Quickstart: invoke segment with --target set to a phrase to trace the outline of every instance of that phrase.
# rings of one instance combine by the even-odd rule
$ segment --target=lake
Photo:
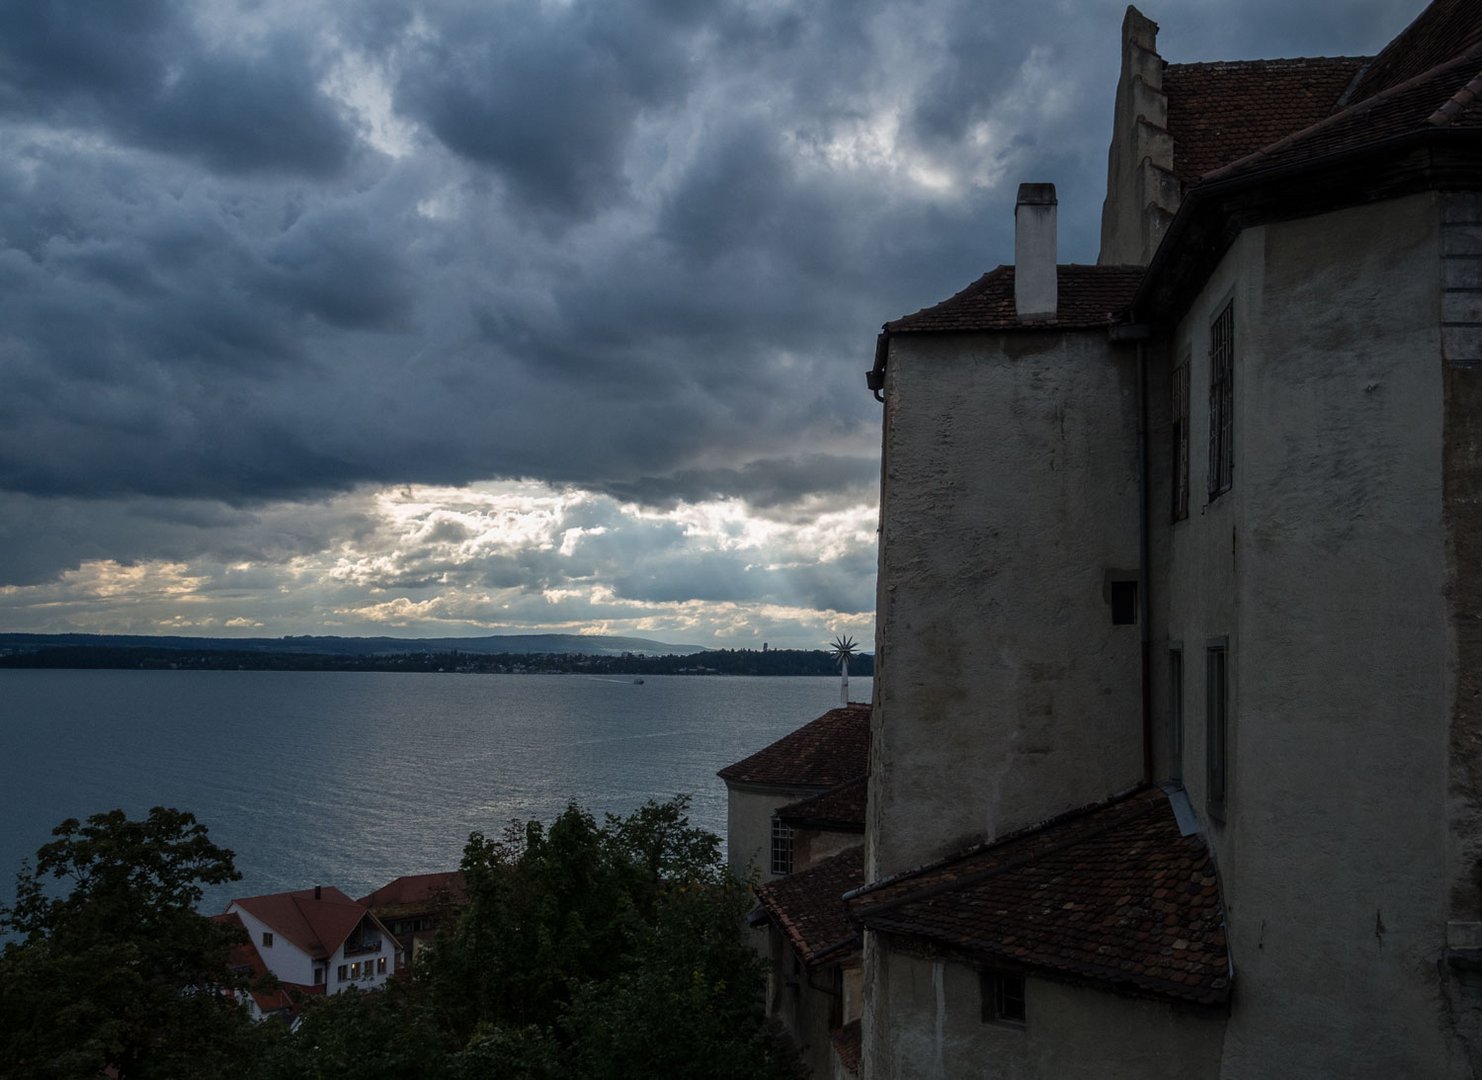
[[[188,810],[209,827],[213,842],[234,850],[243,881],[209,890],[202,908],[219,911],[231,897],[327,884],[359,897],[399,875],[456,868],[469,831],[499,832],[512,818],[550,820],[572,800],[595,812],[627,813],[649,799],[692,794],[691,821],[724,836],[726,792],[715,772],[839,704],[837,678],[647,676],[641,686],[626,678],[567,675],[483,675],[301,672],[5,670],[0,679],[0,899],[14,897],[14,874],[61,820],[119,807],[137,817],[156,804]],[[851,699],[868,701],[871,681],[851,679]]]

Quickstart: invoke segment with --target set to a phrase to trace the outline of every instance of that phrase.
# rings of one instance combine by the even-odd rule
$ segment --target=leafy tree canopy
[[[243,1011],[216,991],[228,981],[227,957],[234,940],[232,932],[195,914],[202,886],[237,879],[232,852],[210,843],[206,830],[188,813],[156,806],[143,820],[130,820],[121,810],[63,822],[18,877],[15,904],[0,909],[0,931],[13,936],[0,953],[0,1068],[35,1077],[94,1077],[111,1068],[120,1078],[194,1076],[231,1061],[255,1035]]]

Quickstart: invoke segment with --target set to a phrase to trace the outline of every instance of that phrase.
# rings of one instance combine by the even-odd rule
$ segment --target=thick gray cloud
[[[874,500],[879,408],[862,385],[879,323],[946,296],[1011,254],[1011,202],[1020,179],[1060,184],[1063,259],[1094,260],[1121,0],[1008,0],[990,10],[972,0],[791,2],[386,0],[90,3],[38,0],[0,8],[0,555],[0,584],[33,587],[95,560],[204,566],[246,590],[243,566],[306,558],[374,532],[367,493],[404,484],[455,485],[512,477],[609,496],[563,511],[579,516],[624,502],[664,511],[731,498],[779,530]],[[469,524],[452,518],[373,557],[357,545],[355,580],[373,601],[399,591],[414,605],[453,586],[526,594],[603,586],[620,603],[745,603],[867,611],[873,559],[864,545],[817,559],[702,546],[673,523],[631,519],[570,523],[580,542],[450,559]],[[1416,13],[1416,0],[1347,0],[1318,8],[1270,0],[1149,3],[1170,58],[1372,51]]]

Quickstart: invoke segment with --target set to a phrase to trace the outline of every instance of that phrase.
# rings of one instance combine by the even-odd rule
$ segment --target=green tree
[[[748,890],[731,877],[720,854],[718,837],[688,823],[686,798],[650,803],[626,818],[608,816],[603,824],[573,805],[545,830],[539,823],[513,827],[497,842],[474,833],[462,861],[471,903],[454,925],[440,936],[421,975],[435,997],[437,1014],[464,1049],[448,1059],[452,1075],[497,1075],[518,1080],[659,1076],[782,1080],[800,1075],[796,1055],[776,1039],[761,1009],[762,965],[740,934],[741,919],[751,902]]]
[[[110,1068],[121,1080],[199,1076],[240,1063],[257,1037],[243,1009],[217,991],[229,980],[228,955],[239,935],[196,914],[202,886],[238,879],[232,852],[210,843],[206,829],[188,813],[156,806],[143,820],[129,820],[121,810],[63,822],[18,877],[15,904],[0,909],[0,930],[14,936],[0,952],[0,1068],[27,1077],[95,1077]]]

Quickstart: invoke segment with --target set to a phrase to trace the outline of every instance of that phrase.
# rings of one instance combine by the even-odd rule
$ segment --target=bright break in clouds
[[[445,635],[549,630],[629,633],[695,644],[821,646],[836,630],[871,638],[880,409],[862,384],[879,324],[948,295],[1011,255],[1011,198],[1019,180],[1055,181],[1061,190],[1062,261],[1093,261],[1109,116],[1100,112],[1114,82],[1122,5],[1108,0],[926,0],[920,3],[653,0],[225,2],[37,0],[0,7],[0,476],[0,630]],[[1412,0],[1352,0],[1320,6],[1172,0],[1149,8],[1172,60],[1371,51],[1414,15]]]

